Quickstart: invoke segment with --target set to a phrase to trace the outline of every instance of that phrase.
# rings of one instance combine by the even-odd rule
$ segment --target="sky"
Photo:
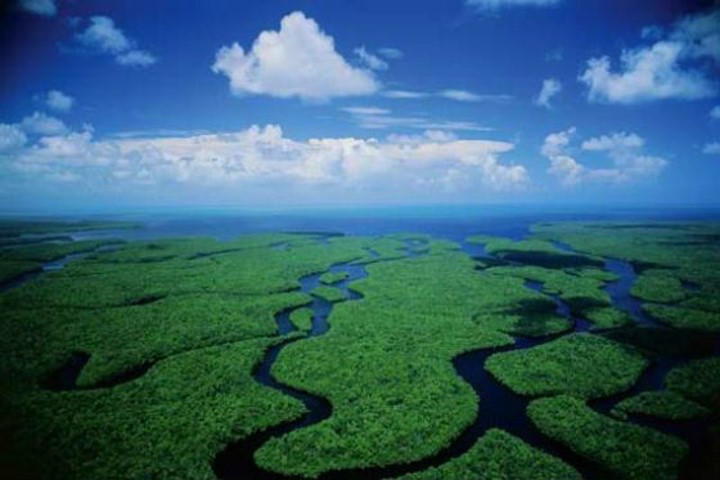
[[[234,1],[8,0],[0,8],[0,211],[13,212],[204,206],[271,207],[350,205],[474,204],[720,205],[720,2],[694,0],[261,0]]]

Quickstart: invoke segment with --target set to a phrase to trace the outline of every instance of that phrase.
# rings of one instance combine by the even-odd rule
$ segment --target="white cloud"
[[[500,94],[494,95],[482,95],[464,90],[454,89],[447,89],[437,93],[437,95],[444,98],[462,102],[476,102],[499,101],[504,101],[511,100],[513,97],[509,95]]]
[[[24,118],[20,124],[20,128],[27,134],[42,135],[59,135],[69,131],[65,125],[60,119],[46,115],[45,113],[36,111],[31,115]]]
[[[630,183],[640,179],[657,177],[664,169],[668,163],[665,159],[654,156],[645,155],[642,150],[645,144],[644,140],[636,134],[622,132],[589,139],[583,142],[581,146],[581,151],[574,151],[571,147],[572,137],[577,133],[574,127],[565,131],[549,134],[546,138],[540,152],[550,160],[549,173],[557,177],[564,186],[571,186],[583,183]],[[610,166],[603,168],[594,168],[578,161],[575,156],[582,151],[602,153],[610,162]]]
[[[404,57],[404,53],[400,49],[389,47],[386,47],[378,49],[378,53],[382,56],[386,58],[391,60],[395,60],[400,59]]]
[[[153,55],[146,51],[138,49],[135,41],[126,36],[120,28],[116,26],[114,20],[105,16],[95,16],[90,18],[90,25],[83,31],[76,35],[76,39],[85,46],[97,52],[111,55],[115,57],[115,61],[120,65],[127,66],[136,66],[147,67],[157,62],[157,60]]]
[[[382,92],[382,95],[388,98],[397,99],[414,99],[423,98],[428,96],[428,94],[424,92],[411,91],[405,90],[387,90]]]
[[[391,110],[375,107],[347,107],[341,109],[344,111],[356,115],[385,115],[391,113]]]
[[[472,192],[522,189],[529,184],[529,176],[524,166],[502,163],[499,157],[515,147],[510,143],[484,140],[460,140],[450,133],[430,131],[418,136],[390,137],[386,140],[349,138],[324,138],[296,141],[285,137],[280,127],[269,125],[231,133],[96,141],[88,131],[43,137],[35,144],[25,148],[12,159],[11,166],[16,173],[55,182],[94,182],[104,187],[119,185],[123,190],[133,185],[171,186],[181,184],[189,187],[228,188],[234,191],[266,185],[314,188],[320,185],[346,192],[370,189],[378,193],[415,192],[426,196],[430,192]]]
[[[348,107],[341,110],[351,114],[358,126],[365,129],[405,128],[427,130],[487,131],[492,129],[479,125],[475,122],[461,121],[451,121],[432,119],[421,116],[393,116],[391,110],[374,107]]]
[[[27,140],[25,133],[16,125],[0,124],[0,154],[12,152],[24,146]]]
[[[317,23],[300,12],[294,12],[281,19],[280,31],[264,31],[257,38],[247,53],[237,43],[219,48],[212,70],[229,78],[231,91],[237,95],[269,95],[282,98],[298,97],[305,100],[321,101],[336,97],[374,94],[381,87],[369,70],[354,68],[335,50],[334,40],[320,29]]]
[[[720,155],[720,142],[713,142],[705,145],[703,149],[703,153],[705,154],[716,155]]]
[[[146,51],[140,50],[132,50],[118,55],[114,58],[118,64],[125,66],[135,66],[146,67],[156,63],[156,59],[153,55]]]
[[[541,90],[535,100],[536,105],[541,106],[547,108],[551,108],[550,100],[556,95],[561,92],[562,88],[561,82],[555,79],[544,79]]]
[[[644,139],[633,133],[620,132],[589,139],[583,142],[581,148],[587,151],[606,151],[615,152],[624,151],[644,147]]]
[[[22,9],[28,12],[40,15],[48,16],[52,16],[56,15],[57,11],[57,7],[54,0],[20,0],[19,4]]]
[[[60,112],[67,112],[72,109],[75,102],[74,98],[60,91],[56,90],[52,90],[47,93],[45,102],[48,108]]]
[[[386,70],[390,67],[388,63],[377,56],[367,51],[365,47],[361,45],[361,47],[355,49],[354,51],[355,55],[359,58],[361,62],[369,68],[373,70]]]
[[[589,59],[585,72],[578,78],[589,87],[588,96],[589,101],[602,101],[612,103],[630,104],[665,99],[679,99],[690,100],[714,96],[717,92],[717,85],[699,65],[705,58],[720,62],[720,31],[717,27],[720,23],[720,10],[709,13],[686,17],[677,22],[665,39],[659,40],[651,45],[623,51],[620,58],[621,68],[617,72],[612,69],[611,60],[606,56]],[[659,35],[661,31],[653,29],[653,35]],[[644,35],[649,36],[648,29]]]
[[[720,105],[719,105],[710,110],[710,114],[711,118],[716,119],[720,119]]]
[[[506,7],[533,6],[539,7],[552,6],[560,3],[561,0],[466,0],[466,4],[473,7],[476,7],[482,10],[495,10]]]

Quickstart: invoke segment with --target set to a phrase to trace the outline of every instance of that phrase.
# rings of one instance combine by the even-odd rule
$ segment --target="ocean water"
[[[338,208],[249,211],[225,209],[138,213],[97,217],[102,219],[136,221],[144,224],[141,229],[100,232],[80,232],[74,235],[77,239],[113,236],[129,239],[145,239],[192,236],[208,236],[226,240],[248,233],[277,232],[331,232],[349,235],[378,235],[403,232],[427,233],[440,238],[461,241],[469,235],[481,233],[519,239],[527,235],[532,224],[541,222],[618,220],[627,221],[720,221],[720,208],[667,207],[627,208],[594,206],[589,207],[495,206],[460,207],[444,207]]]

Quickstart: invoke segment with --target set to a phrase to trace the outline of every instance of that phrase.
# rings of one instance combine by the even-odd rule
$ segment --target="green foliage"
[[[72,221],[42,220],[32,221],[8,219],[0,219],[0,236],[5,238],[18,237],[22,235],[46,235],[67,232],[93,231],[104,230],[119,230],[140,228],[141,224],[132,222],[119,222],[97,221]]]
[[[646,305],[646,310],[653,316],[675,327],[716,332],[720,330],[720,279],[720,224],[711,222],[693,223],[658,222],[650,224],[642,224],[626,222],[593,222],[542,224],[533,226],[532,231],[538,238],[559,240],[569,244],[577,250],[590,254],[623,259],[633,264],[642,273],[632,293],[642,299],[657,302],[678,302],[671,307],[664,305]],[[699,286],[697,290],[683,288],[682,281],[690,282]]]
[[[657,328],[653,326],[639,325],[633,325],[627,327],[603,332],[603,336],[627,344],[632,345],[645,352],[655,355],[688,356],[700,356],[711,355],[715,349],[715,342],[713,338],[702,332],[664,328]]]
[[[314,316],[313,310],[307,307],[304,307],[293,310],[290,314],[289,319],[298,330],[303,331],[307,331],[311,330],[312,326],[313,314]]]
[[[649,269],[641,273],[633,286],[631,291],[632,295],[645,301],[666,303],[677,302],[684,299],[687,295],[680,280],[674,271],[665,269]]]
[[[320,281],[325,284],[330,285],[338,283],[348,278],[349,274],[343,271],[337,272],[326,272],[320,276]]]
[[[498,429],[490,429],[478,440],[468,452],[438,467],[431,468],[421,472],[400,477],[405,480],[464,480],[472,478],[478,480],[505,480],[524,479],[547,480],[562,479],[569,480],[581,478],[576,470],[554,457],[532,447],[516,437]]]
[[[624,400],[620,402],[613,408],[612,413],[615,416],[622,419],[626,419],[628,414],[638,414],[673,420],[680,420],[697,418],[709,415],[710,410],[672,391],[653,391],[643,392],[633,397]]]
[[[215,247],[205,239],[133,243],[116,252],[104,252],[69,265],[61,271],[46,275],[22,288],[8,292],[0,298],[0,307],[32,309],[41,306],[88,308],[128,306],[141,299],[164,297],[171,295],[214,293],[233,295],[262,295],[299,289],[299,278],[305,275],[326,271],[330,265],[362,258],[366,253],[362,246],[368,241],[344,240],[344,236],[324,245],[302,236],[294,236],[295,240],[284,250],[273,249],[270,245],[281,239],[289,239],[289,235],[272,236],[264,235],[262,241],[265,246],[227,250],[228,244],[214,241]],[[134,258],[139,249],[154,256],[152,261],[131,262],[125,260]],[[212,249],[217,250],[215,254],[196,257],[200,253],[205,253]]]
[[[29,476],[62,479],[95,479],[120,477],[130,479],[167,478],[215,479],[209,462],[227,442],[245,437],[253,432],[301,416],[305,407],[296,400],[260,385],[252,378],[251,372],[269,346],[282,339],[257,339],[222,346],[196,350],[161,361],[142,377],[132,382],[110,389],[58,393],[34,390],[12,397],[10,407],[14,412],[12,429],[16,430],[8,457]]]
[[[319,286],[311,291],[311,294],[320,298],[324,299],[329,302],[334,303],[342,301],[346,299],[346,295],[343,290],[334,287],[326,286]]]
[[[0,261],[0,283],[5,283],[20,277],[25,274],[34,272],[38,272],[42,270],[41,264],[36,262],[26,261]]]
[[[597,269],[592,268],[576,269],[572,274],[562,270],[543,268],[535,266],[513,266],[511,267],[493,267],[484,271],[488,274],[517,277],[543,283],[543,293],[559,295],[570,307],[572,313],[593,322],[595,328],[611,328],[628,324],[631,320],[628,315],[613,307],[609,296],[602,288],[605,282],[597,278],[606,276],[596,274]]]
[[[361,301],[337,304],[329,319],[331,327],[328,334],[290,345],[282,351],[271,372],[279,381],[328,399],[333,404],[333,415],[325,421],[270,440],[256,452],[255,459],[262,468],[294,475],[316,476],[328,470],[385,465],[416,460],[435,453],[447,445],[474,420],[477,410],[477,399],[472,389],[456,375],[451,359],[465,351],[509,343],[509,337],[480,326],[471,319],[479,312],[490,309],[505,310],[528,294],[521,281],[478,274],[472,260],[462,253],[440,244],[431,246],[431,253],[422,257],[369,264],[367,278],[353,283],[352,287],[365,295]]]
[[[714,358],[695,360],[676,368],[672,369],[667,375],[665,380],[667,388],[716,410],[720,409],[720,358],[716,357]]]
[[[675,306],[671,306],[655,304],[647,304],[642,307],[648,314],[676,328],[710,332],[720,332],[719,310],[712,311],[689,308],[685,308],[681,305]]]
[[[600,464],[615,475],[622,478],[642,480],[670,480],[676,478],[679,465],[689,448],[682,440],[648,428],[615,420],[595,412],[581,400],[567,395],[535,400],[528,407],[528,415],[542,433],[567,446],[576,452]]]
[[[26,273],[41,270],[42,264],[73,254],[91,252],[103,246],[120,244],[122,241],[111,239],[107,240],[90,240],[62,243],[33,243],[12,248],[0,249],[0,283],[9,281]]]
[[[535,239],[516,241],[503,238],[480,235],[476,235],[467,238],[468,243],[484,244],[487,252],[500,258],[521,263],[551,268],[564,268],[590,266],[603,266],[603,261],[597,258],[566,252],[556,247],[548,241]]]
[[[595,335],[583,334],[573,334],[530,349],[499,353],[493,355],[486,360],[485,368],[502,383],[517,393],[534,396],[566,393],[586,398],[595,398],[607,396],[629,389],[637,380],[649,362],[640,354],[631,348]]]

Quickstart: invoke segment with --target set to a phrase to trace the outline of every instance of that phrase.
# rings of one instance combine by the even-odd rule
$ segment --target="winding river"
[[[477,418],[449,446],[433,456],[409,463],[379,467],[326,472],[322,479],[390,478],[444,464],[468,451],[489,428],[501,428],[529,444],[555,456],[576,468],[583,477],[590,480],[608,478],[609,474],[600,467],[540,433],[525,414],[530,399],[514,393],[501,385],[484,370],[484,363],[489,356],[500,351],[533,347],[558,337],[554,335],[540,338],[516,337],[516,344],[505,347],[478,350],[463,354],[452,360],[458,374],[470,384],[480,399]],[[280,383],[271,374],[272,367],[282,349],[291,343],[325,334],[329,328],[328,319],[334,304],[315,296],[309,306],[313,312],[312,326],[307,335],[287,339],[269,349],[253,373],[256,382],[299,400],[305,405],[307,412],[298,419],[277,425],[230,444],[217,455],[211,465],[219,479],[288,478],[259,468],[252,459],[255,451],[271,438],[321,422],[332,414],[332,406],[326,399]],[[607,283],[604,288],[611,298],[614,306],[629,313],[636,323],[645,327],[667,329],[642,312],[642,303],[630,293],[636,277],[632,264],[618,259],[605,259],[605,269],[618,275],[618,280]],[[632,422],[679,436],[690,444],[691,452],[683,467],[682,477],[692,478],[692,466],[702,449],[706,436],[702,423],[697,421],[673,422],[631,416]],[[664,374],[687,358],[657,357],[643,374],[635,386],[627,392],[589,403],[595,410],[606,414],[618,401],[643,391],[663,389]],[[75,390],[78,377],[90,357],[86,352],[75,352],[65,365],[53,374],[44,386],[52,390]],[[359,301],[363,296],[351,288],[351,283],[367,276],[365,268],[360,265],[347,263],[331,266],[330,272],[347,272],[348,278],[334,285],[344,292],[348,301]],[[590,330],[590,323],[573,315],[567,303],[559,296],[543,293],[541,283],[526,281],[525,287],[546,296],[554,302],[558,314],[572,321],[573,331],[584,332]],[[35,278],[44,271],[60,269],[66,264],[88,254],[76,254],[43,266],[42,270],[25,276],[3,286],[0,291],[16,288]],[[154,364],[149,362],[89,388],[104,388],[127,382],[144,375]],[[275,318],[280,335],[287,335],[297,330],[288,317],[294,309],[287,309],[277,314]],[[487,254],[483,246],[462,243],[462,250],[473,258],[499,260]],[[308,294],[320,284],[320,272],[300,278],[301,291]],[[408,242],[404,253],[409,257],[423,254],[416,242]],[[577,253],[567,245],[556,243],[561,249]],[[282,249],[284,244],[276,244],[273,248]]]

